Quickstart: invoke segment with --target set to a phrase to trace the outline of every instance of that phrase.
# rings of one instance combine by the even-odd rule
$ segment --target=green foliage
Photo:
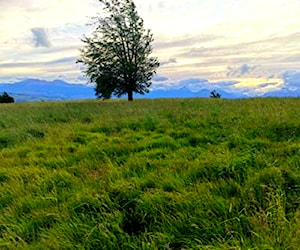
[[[217,102],[209,99],[139,100],[133,103],[118,101],[96,102],[31,103],[0,106],[0,248],[7,249],[298,249],[300,244],[300,130],[300,117],[296,115],[300,112],[300,99],[267,99],[221,100]]]
[[[221,95],[218,93],[216,92],[218,91],[214,90],[210,93],[210,98],[221,98]]]
[[[86,45],[81,54],[81,58],[78,62],[83,63],[86,67],[85,73],[89,77],[90,81],[96,83],[96,94],[99,98],[108,99],[113,95],[120,97],[126,93],[128,96],[128,100],[133,101],[133,92],[141,94],[147,93],[151,84],[151,80],[154,73],[159,64],[157,58],[151,57],[153,37],[149,30],[144,29],[143,20],[138,14],[133,0],[100,0],[108,16],[101,16],[96,18],[94,23],[97,27],[90,38],[86,37],[82,40]]]
[[[3,92],[0,96],[0,103],[14,103],[14,98],[7,93],[8,92]]]

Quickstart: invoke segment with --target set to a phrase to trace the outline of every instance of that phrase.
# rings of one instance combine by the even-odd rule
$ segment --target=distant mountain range
[[[92,86],[80,84],[72,84],[59,80],[49,81],[34,79],[27,79],[22,81],[14,83],[6,83],[0,84],[0,93],[5,91],[15,98],[16,102],[41,101],[41,100],[48,101],[82,99],[96,99],[94,88]],[[194,92],[185,87],[174,89],[155,89],[144,95],[135,94],[135,98],[205,98],[209,97],[212,90],[204,89]],[[264,94],[263,97],[268,97],[270,96],[279,97],[289,96],[294,97],[300,97],[300,91],[281,90]],[[250,97],[239,93],[231,93],[220,90],[216,91],[224,98],[245,98]]]
[[[41,80],[35,79],[28,79],[16,83],[10,84],[0,84],[0,93],[5,91],[15,98],[15,100],[19,102],[30,101],[39,101],[43,100],[47,101],[56,100],[81,99],[86,99],[95,98],[95,92],[93,87],[87,85],[79,84],[70,84],[60,80],[48,81]]]
[[[299,90],[295,89],[294,90],[292,89],[283,89],[279,90],[270,92],[264,94],[263,97],[300,97],[300,88]]]
[[[183,88],[173,89],[155,89],[149,92],[148,94],[144,95],[136,95],[136,98],[207,98],[209,97],[212,90],[204,89],[198,90],[200,91],[193,92],[187,88],[185,87],[181,87]],[[248,96],[246,96],[240,93],[231,93],[220,90],[216,90],[221,96],[223,98],[244,98]]]

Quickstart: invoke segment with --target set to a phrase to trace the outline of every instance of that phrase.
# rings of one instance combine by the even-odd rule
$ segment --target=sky
[[[195,91],[202,88],[223,89],[233,92],[241,92],[251,95],[260,95],[266,92],[281,89],[300,90],[300,0],[135,0],[139,14],[144,20],[145,27],[150,29],[154,35],[153,55],[157,56],[161,64],[153,81],[152,88],[171,88],[185,86]],[[28,78],[35,78],[52,80],[59,79],[74,83],[82,83],[87,82],[82,72],[83,66],[74,62],[80,57],[79,49],[85,45],[80,41],[84,34],[90,34],[93,27],[86,25],[91,22],[91,18],[102,12],[101,4],[96,0],[0,0],[0,83],[13,82]]]

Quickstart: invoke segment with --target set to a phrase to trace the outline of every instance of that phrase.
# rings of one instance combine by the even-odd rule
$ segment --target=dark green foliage
[[[8,206],[14,201],[15,197],[9,192],[5,193],[4,193],[0,195],[0,210]]]
[[[218,91],[214,90],[210,93],[210,98],[221,98],[221,95],[218,93],[216,92]]]
[[[128,100],[133,101],[133,92],[141,94],[147,93],[151,84],[151,80],[154,73],[159,64],[156,57],[151,57],[153,37],[151,33],[143,27],[143,20],[138,14],[133,0],[100,0],[109,16],[103,17],[101,16],[94,19],[97,27],[90,38],[86,37],[82,40],[86,45],[81,54],[81,59],[77,61],[87,66],[85,72],[91,82],[96,83],[96,94],[99,98],[108,99],[113,95],[120,97],[126,93],[128,96]]]
[[[0,103],[14,103],[14,98],[7,93],[8,92],[2,92],[4,93],[0,95]]]
[[[37,129],[31,129],[27,130],[27,133],[31,136],[35,138],[43,138],[45,136],[44,132],[40,131]]]

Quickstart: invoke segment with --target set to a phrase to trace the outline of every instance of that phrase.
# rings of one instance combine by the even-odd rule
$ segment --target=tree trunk
[[[128,101],[133,101],[133,91],[131,90],[129,91],[128,92]]]

